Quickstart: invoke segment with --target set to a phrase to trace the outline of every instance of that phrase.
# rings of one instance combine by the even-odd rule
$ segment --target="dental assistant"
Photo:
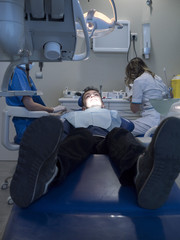
[[[160,114],[154,109],[149,100],[152,99],[161,99],[168,94],[168,89],[160,77],[154,74],[147,66],[141,58],[136,57],[132,59],[129,63],[126,68],[126,78],[125,82],[128,87],[131,84],[133,84],[132,91],[132,95],[130,107],[133,113],[141,112],[141,117],[137,119],[132,121],[135,127],[132,133],[135,136],[144,135],[149,128],[156,126],[158,126],[160,122]]]
[[[37,89],[32,79],[29,75],[29,71],[32,67],[33,65],[34,64],[30,63],[26,65],[25,64],[19,65],[16,67],[9,81],[8,90],[11,91],[17,91],[15,90],[24,91],[37,91]],[[14,96],[12,97],[6,97],[6,101],[7,105],[14,106],[25,107],[27,110],[32,111],[45,111],[49,113],[53,113],[58,109],[51,107],[47,107],[40,96]],[[26,128],[35,120],[35,118],[31,118],[13,117],[12,121],[15,127],[16,133],[14,140],[15,143],[19,144]]]

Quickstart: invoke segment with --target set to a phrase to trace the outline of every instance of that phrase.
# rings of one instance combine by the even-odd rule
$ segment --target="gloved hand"
[[[53,107],[54,112],[53,110],[53,113],[62,112],[66,110],[66,107],[61,105],[57,105],[59,106]]]

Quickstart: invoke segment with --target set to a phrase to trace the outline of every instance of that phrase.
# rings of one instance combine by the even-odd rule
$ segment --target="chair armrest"
[[[15,151],[19,149],[19,145],[12,142],[10,142],[9,135],[10,118],[16,116],[16,117],[35,118],[39,118],[43,116],[49,115],[49,113],[45,111],[28,111],[25,107],[7,106],[6,107],[3,111],[2,120],[2,126],[1,141],[2,145],[9,150]]]
[[[14,116],[18,117],[33,118],[37,118],[47,115],[49,115],[49,113],[45,111],[30,111],[28,110],[24,107],[10,106],[6,106],[6,108],[4,110],[8,116],[14,117]]]
[[[156,130],[157,126],[155,126],[153,127],[148,130],[147,131],[144,135],[144,137],[136,137],[136,138],[144,147],[148,147],[148,146],[150,143],[152,139],[151,135],[154,134],[155,130]]]
[[[144,137],[150,137],[153,133],[154,135],[155,129],[156,131],[157,126],[155,126],[146,131],[146,134],[145,132]]]
[[[140,142],[140,144],[147,148],[150,143],[152,139],[151,137],[136,137],[136,140]]]

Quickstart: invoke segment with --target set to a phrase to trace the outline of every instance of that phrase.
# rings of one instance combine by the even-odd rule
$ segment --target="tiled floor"
[[[0,239],[2,239],[2,235],[8,219],[9,215],[11,211],[12,205],[8,205],[7,200],[7,199],[9,196],[9,189],[3,190],[0,189]],[[11,176],[14,170],[16,165],[16,161],[0,161],[0,187],[4,181],[5,178]],[[179,187],[180,187],[180,174],[176,181]]]

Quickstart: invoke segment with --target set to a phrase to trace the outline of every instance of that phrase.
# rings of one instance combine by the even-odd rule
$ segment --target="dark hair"
[[[141,75],[145,72],[147,72],[152,75],[153,79],[155,75],[153,72],[152,72],[141,58],[135,57],[137,58],[133,58],[128,64],[126,68],[126,72],[125,70],[126,75],[125,80],[125,84],[130,87],[129,84],[133,83],[135,79]]]
[[[83,99],[85,93],[91,90],[93,90],[99,93],[100,94],[98,89],[92,86],[90,86],[86,87],[83,91],[84,91],[82,95],[80,97],[78,101],[78,105],[81,107],[83,107],[84,106]]]

